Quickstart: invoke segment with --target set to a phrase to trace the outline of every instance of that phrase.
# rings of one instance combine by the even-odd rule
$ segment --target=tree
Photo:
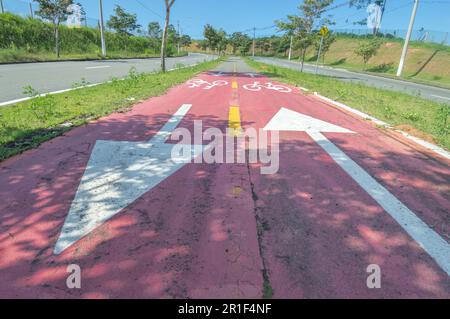
[[[317,24],[329,24],[332,22],[327,18],[322,17],[325,11],[333,2],[333,0],[304,0],[302,4],[298,8],[300,12],[300,15],[287,15],[288,22],[277,21],[276,23],[279,29],[283,31],[287,31],[292,33],[296,39],[296,44],[302,53],[300,57],[301,59],[301,71],[303,71],[304,62],[307,48],[312,44],[314,36],[313,29]]]
[[[181,47],[186,47],[190,45],[191,45],[192,41],[190,36],[188,35],[182,35],[180,39],[180,43]]]
[[[167,35],[167,43],[170,44],[174,45],[178,43],[179,37],[178,33],[174,25],[170,24],[168,28]]]
[[[237,50],[240,45],[241,41],[241,39],[243,36],[244,35],[240,32],[235,32],[230,36],[229,41],[232,47],[232,50],[233,54],[236,54]]]
[[[166,13],[164,31],[163,31],[161,47],[161,68],[162,72],[165,72],[166,70],[165,60],[166,56],[166,50],[167,40],[168,30],[170,22],[170,17],[171,9],[175,1],[176,0],[163,0],[165,1]]]
[[[107,24],[108,27],[114,30],[119,34],[132,35],[132,32],[141,27],[137,22],[137,15],[128,13],[120,6],[117,4],[114,10],[115,15],[111,16]]]
[[[60,46],[59,27],[61,23],[67,20],[68,15],[70,15],[69,8],[70,5],[73,5],[73,0],[35,0],[39,5],[39,10],[35,12],[39,16],[49,21],[53,24],[54,29],[55,45],[55,51],[58,59],[60,56]]]
[[[369,41],[366,41],[360,42],[355,52],[358,56],[362,57],[364,64],[364,71],[366,68],[366,66],[368,62],[377,52],[381,45],[381,41],[376,38],[374,38]]]
[[[220,39],[218,33],[214,28],[214,27],[208,24],[204,26],[204,36],[206,40],[208,48],[212,50],[216,50],[218,46]]]
[[[232,47],[233,53],[234,55],[239,50],[240,55],[241,54],[247,54],[250,50],[252,44],[252,40],[247,35],[240,32],[234,32],[229,38],[229,43],[230,43]]]
[[[271,39],[271,46],[274,51],[275,52],[273,53],[282,54],[286,56],[290,46],[290,35],[286,34],[281,37],[272,36]]]
[[[226,32],[222,29],[220,29],[217,33],[218,40],[217,47],[219,54],[221,54],[225,52],[227,48],[228,42],[228,38]]]
[[[159,23],[157,22],[150,22],[148,25],[148,36],[152,39],[160,39],[162,34],[162,30]]]

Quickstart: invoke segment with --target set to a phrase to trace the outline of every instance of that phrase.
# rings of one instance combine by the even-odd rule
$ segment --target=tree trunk
[[[54,29],[55,35],[55,49],[57,58],[61,57],[60,56],[60,49],[59,32],[59,24],[55,24],[55,31]]]
[[[306,48],[307,47],[303,48],[301,59],[302,59],[301,62],[301,72],[303,72],[304,64],[305,57],[306,53]]]
[[[167,36],[170,18],[170,7],[167,7],[166,9],[166,13],[165,24],[163,33],[162,37],[161,50],[161,68],[162,72],[165,72],[166,70],[166,66],[165,62],[166,52]]]

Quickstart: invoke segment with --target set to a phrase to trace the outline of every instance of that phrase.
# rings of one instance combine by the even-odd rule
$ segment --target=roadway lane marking
[[[73,88],[60,90],[46,93],[40,94],[36,96],[22,98],[8,101],[0,103],[0,106],[4,106],[22,102],[33,99],[37,97],[44,97],[47,95],[52,95],[59,94],[76,90],[84,88],[92,87],[105,83],[109,83],[112,81],[108,81],[106,82],[100,83],[96,83],[82,86]]]
[[[240,112],[240,108],[237,106],[231,106],[229,110],[229,128],[233,130],[235,136],[239,135],[241,128]]]
[[[431,94],[431,96],[432,96],[443,99],[448,100],[450,100],[450,98],[438,95]]]
[[[111,66],[106,65],[104,66],[98,66],[86,67],[85,69],[89,70],[92,69],[97,69],[110,68]]]
[[[73,88],[66,89],[55,91],[44,93],[37,96],[21,98],[7,101],[3,102],[0,102],[0,107],[26,101],[33,99],[37,97],[43,97],[47,95],[51,95],[58,94],[89,87],[93,87],[101,84],[108,83],[113,83],[111,82],[113,81],[109,80],[108,81],[91,84]],[[193,67],[203,62],[199,62],[194,64],[179,68],[168,69],[167,71],[170,72],[186,68]],[[149,74],[154,74],[158,72],[159,71],[156,71],[152,72],[147,73]],[[126,78],[127,77],[119,79],[120,80],[125,80]]]
[[[238,89],[238,83],[235,81],[233,81],[232,84],[232,89]]]
[[[385,188],[380,184],[362,168],[322,134],[322,132],[332,132],[349,133],[351,131],[323,121],[318,120],[294,111],[282,108],[271,120],[263,130],[292,131],[305,131],[344,171],[376,201],[436,262],[450,277],[450,245],[434,231]]]
[[[191,108],[191,104],[186,104],[181,107],[154,137],[148,142],[111,141],[97,140],[69,211],[64,222],[61,232],[54,248],[54,254],[59,254],[85,236],[130,205],[137,199],[183,167],[209,147],[201,145],[191,145],[191,153],[180,155],[173,152],[175,144],[165,144],[166,140]]]

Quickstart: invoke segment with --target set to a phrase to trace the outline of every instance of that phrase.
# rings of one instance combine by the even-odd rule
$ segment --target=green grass
[[[100,57],[101,36],[98,28],[85,26],[74,28],[63,25],[59,26],[61,55],[60,59],[55,58],[55,47],[54,28],[52,24],[41,20],[22,17],[11,13],[0,14],[0,63],[65,60],[78,59],[96,59]],[[109,58],[151,57],[159,55],[160,49],[159,40],[141,36],[137,36],[105,31],[105,39]],[[172,56],[177,52],[176,45],[173,39],[169,39],[167,47],[167,55]]]
[[[66,61],[75,60],[95,60],[102,59],[100,52],[94,53],[62,53],[59,59],[56,57],[55,53],[46,51],[38,52],[28,52],[24,50],[16,49],[0,49],[0,63],[9,63],[32,62]],[[107,53],[106,59],[118,59],[141,58],[154,58],[159,57],[159,53],[148,53],[144,52],[140,53],[124,51],[113,51]],[[188,52],[183,52],[183,53],[172,55],[170,57],[179,56],[186,56]]]
[[[173,86],[184,82],[198,73],[215,67],[221,60],[202,63],[196,66],[180,69],[165,73],[137,73],[132,69],[124,80],[115,80],[111,82],[88,88],[84,88],[60,94],[37,97],[31,100],[8,106],[0,107],[0,161],[19,153],[37,146],[43,142],[94,119],[119,111],[126,111],[135,103],[141,100],[160,95],[164,93]],[[38,93],[28,86],[25,90],[30,96]]]
[[[399,61],[403,47],[403,40],[399,39],[391,39],[383,38],[381,46],[376,55],[369,60],[367,66],[364,65],[362,58],[354,53],[360,42],[370,41],[364,37],[346,37],[338,34],[336,41],[332,43],[329,49],[321,59],[320,63],[333,67],[347,69],[353,71],[369,73],[390,77],[395,77]],[[446,88],[450,88],[450,46],[412,41],[410,45],[402,76],[404,80],[438,86]],[[315,64],[317,59],[317,50],[312,46],[307,50],[306,61]],[[294,50],[293,55],[294,59],[298,59],[300,55],[299,50]],[[269,51],[261,53],[270,55],[274,52]],[[279,57],[286,58],[286,55],[278,54]],[[257,50],[257,54],[262,52]]]
[[[373,88],[359,84],[340,81],[330,77],[303,73],[285,68],[279,67],[257,62],[246,58],[247,63],[259,71],[263,72],[279,81],[307,88],[312,91],[341,102],[387,122],[393,126],[402,128],[412,134],[438,144],[448,150],[450,149],[450,109],[449,105],[433,102],[425,99],[387,90]]]
[[[271,299],[273,296],[273,289],[269,281],[265,279],[263,283],[263,298],[266,299]]]

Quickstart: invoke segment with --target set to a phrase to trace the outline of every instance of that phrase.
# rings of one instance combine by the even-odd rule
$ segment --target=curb
[[[371,121],[380,126],[391,129],[402,134],[406,138],[427,149],[449,160],[450,160],[450,153],[442,148],[436,145],[409,134],[403,131],[396,129],[391,125],[387,123],[365,113],[355,109],[347,105],[318,94],[318,92],[314,92],[315,96],[324,101],[346,110],[364,119],[367,119]]]

